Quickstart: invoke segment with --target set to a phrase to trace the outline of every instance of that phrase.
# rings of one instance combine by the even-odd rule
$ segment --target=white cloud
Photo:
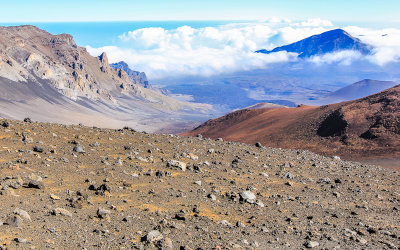
[[[332,53],[328,53],[321,56],[314,56],[309,59],[309,61],[313,62],[313,63],[321,65],[322,64],[330,64],[334,63],[343,65],[344,66],[348,66],[352,64],[355,61],[362,59],[362,55],[360,52],[349,50],[343,50],[345,51],[341,51]]]
[[[283,52],[271,54],[258,54],[253,51],[260,49],[271,49],[275,47],[295,42],[304,38],[333,29],[333,25],[329,20],[315,19],[299,22],[288,20],[273,18],[262,22],[240,23],[229,24],[216,27],[195,28],[184,26],[170,30],[162,28],[145,28],[127,32],[118,37],[123,43],[123,47],[108,46],[100,48],[94,48],[87,46],[88,51],[93,55],[99,55],[102,51],[106,51],[111,62],[126,61],[133,69],[146,72],[150,78],[159,78],[183,75],[195,75],[210,76],[215,74],[246,70],[265,68],[272,63],[292,61],[297,60],[296,54]],[[364,29],[352,26],[345,29],[367,43],[376,46],[376,54],[367,58],[379,66],[399,58],[400,44],[395,41],[400,41],[400,30],[396,29],[376,30]],[[309,59],[316,64],[331,63],[339,63],[343,65],[349,65],[355,61],[363,58],[360,54],[349,51],[329,54]]]
[[[378,30],[357,27],[355,26],[349,26],[344,29],[353,35],[353,36],[357,37],[364,42],[369,44],[375,47],[373,55],[367,57],[370,61],[379,65],[383,65],[390,62],[396,62],[400,61],[400,29],[389,28]]]

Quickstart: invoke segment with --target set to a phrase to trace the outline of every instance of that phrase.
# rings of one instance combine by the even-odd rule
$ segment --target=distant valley
[[[344,61],[345,62],[317,63],[325,56],[332,58],[334,53],[358,53],[365,56],[374,52],[374,48],[343,30],[337,29],[304,39],[295,43],[279,47],[270,51],[266,50],[255,51],[259,53],[280,53],[284,51],[298,54],[298,60],[291,62],[269,64],[267,68],[247,71],[229,73],[207,77],[189,76],[155,80],[154,84],[163,86],[173,94],[184,94],[195,102],[210,103],[222,114],[226,113],[232,110],[243,108],[261,102],[267,102],[294,107],[299,104],[314,105],[322,105],[360,98],[394,86],[400,80],[399,63],[389,63],[378,67],[377,65],[367,60],[361,59],[353,63]],[[357,90],[358,94],[353,93],[356,88],[345,88],[354,83],[362,81],[366,79],[373,79],[370,83],[374,82],[373,86],[362,86]],[[347,90],[351,92],[345,94]]]

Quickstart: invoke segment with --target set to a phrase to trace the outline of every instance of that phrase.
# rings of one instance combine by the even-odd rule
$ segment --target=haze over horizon
[[[0,12],[0,22],[29,22],[72,22],[95,21],[123,21],[146,20],[263,20],[273,17],[285,19],[300,20],[318,18],[328,19],[333,21],[360,22],[400,22],[398,14],[400,7],[400,2],[396,0],[386,0],[384,4],[380,1],[370,0],[364,0],[348,1],[344,0],[328,1],[298,0],[274,1],[252,0],[247,1],[229,0],[221,0],[217,1],[207,0],[200,1],[192,0],[171,0],[167,1],[161,0],[136,1],[118,0],[111,1],[103,0],[96,0],[80,1],[76,0],[62,1],[36,0],[38,1],[20,0],[9,2],[3,2]]]

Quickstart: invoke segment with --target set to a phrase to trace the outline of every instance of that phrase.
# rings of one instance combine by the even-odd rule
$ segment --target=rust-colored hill
[[[394,168],[396,158],[400,159],[400,85],[371,96],[352,101],[318,107],[314,106],[301,106],[296,108],[272,109],[240,110],[216,119],[211,120],[191,131],[182,135],[194,135],[201,134],[205,137],[220,138],[231,141],[238,141],[248,143],[260,142],[265,146],[308,150],[325,155],[338,155],[348,160],[369,161],[380,159],[392,159],[391,164]]]

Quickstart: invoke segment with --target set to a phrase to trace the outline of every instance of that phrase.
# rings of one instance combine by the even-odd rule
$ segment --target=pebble
[[[69,217],[72,217],[72,213],[65,209],[61,208],[55,208],[57,209],[53,209],[51,213],[54,215],[61,215]]]
[[[13,213],[20,216],[22,219],[26,220],[31,221],[31,218],[29,214],[27,214],[29,213],[19,208],[16,208]]]
[[[248,191],[244,191],[239,193],[241,200],[249,203],[252,204],[256,202],[256,196],[253,192],[246,190]]]
[[[21,227],[23,222],[23,219],[18,215],[11,215],[13,216],[9,216],[5,222],[5,224],[15,227]]]
[[[169,160],[167,163],[167,167],[172,167],[181,169],[182,171],[186,171],[187,167],[186,163],[180,161],[174,160]]]
[[[163,235],[157,230],[152,230],[154,231],[150,231],[144,238],[144,241],[151,242],[159,241],[163,239]]]
[[[304,245],[308,248],[314,248],[319,246],[320,244],[318,242],[314,241],[309,241]]]

